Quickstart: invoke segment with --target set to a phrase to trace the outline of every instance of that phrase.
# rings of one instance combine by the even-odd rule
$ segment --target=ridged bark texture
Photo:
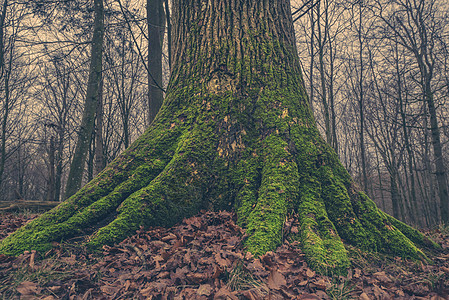
[[[320,135],[309,107],[296,50],[289,1],[211,0],[174,0],[173,5],[173,71],[165,101],[151,127],[96,178],[70,199],[5,239],[0,246],[0,253],[17,254],[26,249],[48,250],[52,242],[75,235],[89,234],[88,245],[95,247],[119,241],[143,225],[169,226],[204,209],[236,209],[240,225],[248,230],[247,249],[257,256],[274,249],[283,241],[283,226],[288,213],[297,212],[301,225],[297,236],[311,266],[322,273],[343,272],[350,264],[343,241],[366,250],[379,251],[416,259],[425,257],[415,245],[437,247],[420,233],[381,212],[365,194],[359,191],[331,148]],[[90,226],[100,228],[92,234],[82,231]]]

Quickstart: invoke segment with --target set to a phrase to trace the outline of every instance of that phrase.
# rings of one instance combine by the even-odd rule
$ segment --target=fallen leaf
[[[433,296],[429,299],[432,300],[444,300],[446,299],[437,295]]]
[[[301,300],[319,300],[322,299],[317,296],[313,294],[303,294],[298,298]]]
[[[75,265],[76,263],[76,255],[73,254],[69,257],[63,257],[62,256],[61,261],[69,265]]]
[[[245,260],[249,260],[255,257],[253,255],[252,253],[248,251],[249,252],[246,252],[245,256]]]
[[[305,281],[301,281],[300,283],[297,284],[300,286],[304,286],[308,284],[308,280],[303,280]]]
[[[313,278],[316,274],[314,271],[308,268],[307,267],[306,274],[308,278]]]
[[[29,264],[30,268],[34,268],[35,263],[34,262],[36,254],[36,250],[32,250],[32,253],[30,257],[30,261]]]
[[[22,295],[35,295],[38,291],[38,286],[36,283],[29,281],[24,281],[18,285],[16,289],[18,293],[19,293]]]
[[[224,271],[220,268],[216,266],[214,266],[214,272],[211,278],[214,279],[218,278],[223,272]]]
[[[371,300],[368,295],[364,292],[359,296],[359,299],[362,300]]]
[[[207,278],[207,274],[201,273],[189,273],[191,274],[187,274],[186,277],[188,279],[192,282],[197,284],[202,282],[203,281]]]
[[[213,290],[213,287],[211,285],[207,284],[203,284],[202,286],[201,284],[197,291],[198,296],[199,295],[210,296]]]
[[[51,291],[56,293],[60,291],[62,288],[61,286],[52,286],[48,287],[49,291],[50,289]]]
[[[326,290],[327,283],[324,279],[320,278],[318,281],[314,282],[311,283],[311,287],[315,287],[320,290]]]
[[[228,288],[229,287],[223,286],[218,291],[214,296],[214,300],[227,300],[229,299],[234,300],[238,300],[238,298],[234,295],[231,292]]]
[[[164,261],[164,258],[162,256],[158,255],[156,256],[154,256],[153,259],[155,262],[155,268],[158,269],[160,268],[160,262]]]
[[[391,283],[392,281],[386,274],[383,270],[382,272],[377,272],[373,274],[378,280],[384,283]]]
[[[276,290],[280,289],[281,286],[285,286],[287,282],[286,281],[285,276],[280,273],[274,270],[272,271],[271,271],[269,276],[268,279],[268,285],[270,289]]]
[[[114,286],[106,285],[104,285],[100,287],[100,289],[104,294],[111,295],[115,294],[118,290],[118,288]]]
[[[165,242],[168,241],[175,239],[177,239],[177,236],[172,233],[168,233],[168,235],[167,235],[160,239]]]
[[[214,256],[215,260],[218,264],[220,267],[224,267],[225,268],[230,266],[230,261],[227,259],[222,258],[221,254],[220,253],[216,253]]]

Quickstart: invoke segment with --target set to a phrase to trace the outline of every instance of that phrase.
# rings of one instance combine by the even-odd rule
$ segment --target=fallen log
[[[54,201],[47,201],[25,200],[15,200],[13,201],[1,201],[0,204],[0,212],[17,212],[22,210],[41,211],[46,211],[51,209],[59,204],[60,204],[60,202]]]

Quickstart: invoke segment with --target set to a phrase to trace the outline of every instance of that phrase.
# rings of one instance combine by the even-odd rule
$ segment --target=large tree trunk
[[[119,241],[132,233],[141,226],[170,226],[205,209],[236,209],[240,225],[247,229],[246,249],[256,255],[273,250],[282,242],[284,221],[289,213],[296,211],[301,225],[297,236],[311,266],[322,272],[343,271],[350,265],[343,241],[365,250],[376,250],[411,258],[420,258],[424,256],[416,246],[435,246],[418,232],[378,210],[374,203],[358,189],[339,161],[334,151],[320,136],[309,106],[296,49],[289,1],[212,0],[207,2],[196,0],[174,0],[173,5],[173,68],[166,98],[160,112],[148,130],[91,182],[68,200],[11,235],[0,244],[0,253],[17,254],[28,249],[47,250],[52,242],[76,235],[90,234],[86,245],[95,247]],[[83,232],[88,227],[97,227],[95,232]]]

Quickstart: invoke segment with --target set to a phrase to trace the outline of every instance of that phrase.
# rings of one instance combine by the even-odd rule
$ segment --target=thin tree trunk
[[[0,163],[0,189],[3,181],[3,175],[5,167],[6,157],[6,129],[9,113],[9,76],[7,75],[8,71],[6,70],[5,59],[5,46],[4,42],[5,38],[4,36],[5,32],[5,21],[7,12],[8,4],[8,0],[4,0],[0,17],[0,78],[3,77],[4,83],[5,95],[3,107],[3,116],[1,126],[1,141],[0,156],[1,154]]]
[[[81,125],[78,134],[78,138],[70,169],[65,192],[65,197],[68,198],[74,194],[81,187],[83,176],[85,163],[92,137],[95,121],[95,114],[99,96],[99,88],[101,80],[102,66],[102,59],[104,32],[104,15],[103,0],[94,0],[95,15],[91,51],[91,58],[89,72],[88,84]]]
[[[8,120],[11,108],[10,105],[10,84],[9,86],[12,65],[10,60],[8,70],[5,70],[4,77],[4,94],[3,115],[1,127],[1,147],[0,151],[1,155],[0,164],[0,188],[3,181],[3,176],[5,168],[6,158],[7,154],[6,147],[7,134]],[[10,51],[12,52],[12,48]]]
[[[424,209],[424,214],[427,228],[431,228],[431,227],[435,222],[435,218],[436,216],[432,213],[432,209],[431,204],[427,196],[426,190],[425,190],[423,181],[425,181],[422,170],[421,172],[421,176],[418,170],[418,169],[414,152],[412,152],[412,156],[411,158],[416,175],[416,180],[421,196],[421,205]]]
[[[63,163],[64,141],[64,130],[62,127],[58,127],[58,146],[56,160],[56,165],[55,186],[55,201],[60,201],[61,199],[62,178],[63,172]],[[62,126],[61,123],[60,126]]]
[[[91,144],[88,151],[87,162],[87,180],[90,181],[93,179],[94,175],[94,169],[95,151],[95,147],[96,143],[95,138],[95,132],[92,132]]]
[[[395,61],[395,65],[397,80],[397,89],[401,119],[401,123],[404,139],[405,146],[408,156],[406,160],[409,164],[404,166],[404,168],[408,190],[410,195],[410,200],[412,208],[410,211],[412,222],[416,222],[418,211],[415,186],[415,181],[413,169],[412,158],[412,152],[410,143],[409,138],[409,134],[407,126],[406,115],[404,106],[407,105],[407,102],[404,103],[403,97],[402,84],[402,80],[399,67],[399,58],[398,45],[396,41],[394,50],[396,57]],[[406,174],[408,170],[409,175]]]
[[[323,106],[323,110],[326,140],[329,145],[332,145],[332,135],[331,131],[330,122],[329,106],[327,98],[326,77],[324,57],[324,49],[328,35],[327,30],[328,32],[327,10],[324,14],[325,15],[324,26],[324,33],[322,32],[321,23],[321,4],[317,4],[317,20],[318,42],[318,50],[319,66],[321,86],[321,101]]]
[[[48,151],[48,157],[49,163],[48,167],[49,171],[48,177],[47,200],[48,201],[55,201],[55,155],[56,149],[55,145],[54,136],[52,135],[50,139]]]
[[[440,128],[439,128],[433,96],[430,85],[430,78],[425,84],[425,96],[426,102],[428,106],[430,118],[430,126],[433,150],[435,159],[436,177],[438,185],[438,189],[440,202],[440,207],[441,221],[446,224],[449,224],[449,203],[448,184],[445,163],[442,151],[442,146],[440,136]]]
[[[439,223],[441,219],[441,210],[438,206],[437,191],[434,175],[435,176],[432,165],[431,160],[431,140],[429,143],[429,133],[432,134],[429,130],[429,116],[427,103],[428,102],[424,101],[423,106],[423,116],[424,138],[424,162],[427,175],[426,177],[427,179],[426,185],[427,189],[427,198],[431,207],[436,220]]]
[[[390,189],[391,197],[393,212],[393,216],[397,219],[401,219],[401,215],[400,204],[401,200],[400,199],[400,195],[397,186],[397,182],[395,176],[395,174],[391,173],[390,174]]]
[[[363,51],[362,28],[362,2],[359,3],[359,26],[358,30],[359,50],[359,62],[360,66],[359,83],[359,103],[360,125],[360,133],[359,131],[360,146],[361,164],[362,172],[363,186],[365,191],[369,190],[368,189],[368,183],[366,161],[366,153],[364,135],[365,135],[364,130],[365,123],[364,110],[364,91],[363,87],[364,77],[364,70]]]
[[[165,12],[163,6],[163,0],[147,0],[147,17],[149,42],[148,53],[148,84],[149,88],[148,92],[149,118],[149,124],[152,123],[161,106],[163,101],[162,78],[162,49],[164,36],[165,22]]]
[[[169,0],[164,0],[165,13],[166,17],[167,29],[167,41],[168,55],[169,69],[171,72],[172,62],[172,54],[171,39],[172,41],[171,34],[171,21],[169,4]]]
[[[310,16],[311,27],[310,34],[311,34],[310,41],[310,49],[311,49],[309,73],[310,79],[309,77],[310,84],[309,103],[312,113],[313,111],[314,89],[314,82],[313,78],[314,62],[315,56],[314,49],[315,45],[314,44],[315,31],[314,8],[312,7],[309,14]]]
[[[379,183],[379,187],[382,204],[382,210],[385,211],[386,211],[386,205],[385,201],[384,192],[383,182],[380,169],[380,163],[377,151],[375,151],[376,155],[377,169]]]
[[[96,133],[95,140],[96,144],[95,149],[95,161],[94,166],[95,164],[94,175],[96,176],[103,170],[105,166],[104,152],[103,143],[103,114],[104,116],[103,107],[103,86],[104,80],[102,76],[99,91],[99,95],[96,112],[96,128],[95,135]]]
[[[331,126],[330,126],[332,134],[332,141],[331,145],[334,149],[337,154],[339,153],[338,144],[337,134],[336,121],[335,102],[334,87],[334,60],[332,44],[330,37],[328,37],[329,48],[330,54],[329,53],[330,60],[329,91],[328,89],[329,95],[330,106],[331,122]]]

